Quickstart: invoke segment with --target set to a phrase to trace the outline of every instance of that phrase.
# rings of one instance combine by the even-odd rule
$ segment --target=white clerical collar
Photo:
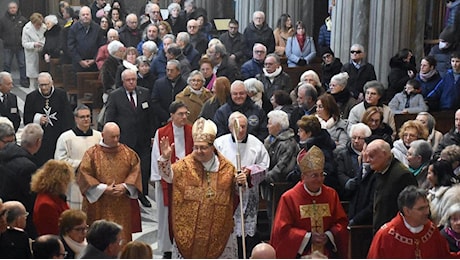
[[[305,190],[306,190],[306,192],[312,196],[317,196],[321,195],[322,191],[322,188],[320,187],[319,191],[315,193],[315,192],[310,191],[306,186],[305,184],[303,185]]]
[[[398,213],[402,216],[404,223],[404,224],[409,230],[411,232],[414,234],[420,233],[423,229],[424,225],[421,225],[416,227],[412,227],[406,220],[404,216],[400,213]]]
[[[175,122],[172,122],[173,130],[174,131],[178,130],[182,130],[185,128],[182,126],[177,126],[173,123]]]
[[[206,162],[203,162],[203,164],[205,171],[212,172],[217,172],[219,168],[219,161],[217,155],[214,155],[212,159]]]
[[[101,139],[99,143],[99,145],[101,145],[103,147],[110,148],[114,148],[108,145],[103,142],[103,139]]]

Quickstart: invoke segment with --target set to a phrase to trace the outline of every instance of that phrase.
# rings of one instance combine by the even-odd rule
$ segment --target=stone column
[[[359,43],[363,45],[367,52],[367,60],[375,66],[377,79],[387,86],[387,78],[390,70],[389,65],[389,61],[401,48],[408,48],[412,49],[419,60],[423,52],[424,19],[425,7],[425,0],[420,1],[412,0],[394,0],[390,1],[378,0],[371,1],[361,0],[352,0],[348,1],[337,1],[337,4],[332,13],[333,26],[332,31],[331,47],[338,57],[344,62],[349,62],[349,48],[354,43]]]

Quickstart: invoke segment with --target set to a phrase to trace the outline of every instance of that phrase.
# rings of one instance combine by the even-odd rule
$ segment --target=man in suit
[[[150,203],[144,195],[148,195],[148,184],[150,177],[150,158],[151,140],[155,131],[155,125],[153,120],[153,116],[151,112],[149,90],[145,88],[137,86],[137,77],[136,72],[130,69],[125,69],[121,75],[123,86],[111,92],[109,96],[106,111],[106,122],[114,122],[118,124],[121,131],[120,142],[132,148],[139,156],[141,160],[142,184],[143,191],[138,196],[142,204],[147,207],[151,207]]]
[[[16,95],[10,92],[13,87],[13,81],[12,77],[10,73],[5,71],[0,73],[0,115],[6,117],[13,123],[15,132],[18,130],[21,120],[17,103],[17,99]]]
[[[167,61],[166,70],[166,77],[161,78],[156,81],[153,88],[152,93],[152,105],[155,112],[156,117],[160,126],[164,126],[169,121],[170,115],[168,111],[170,105],[174,100],[176,95],[182,91],[186,86],[187,84],[181,75],[180,62],[176,59]]]

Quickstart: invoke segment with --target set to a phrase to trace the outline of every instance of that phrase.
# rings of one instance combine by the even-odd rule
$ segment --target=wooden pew
[[[354,226],[349,227],[349,248],[348,252],[349,256],[348,258],[353,259],[366,259],[373,237],[373,230],[372,225],[360,225]]]
[[[308,70],[312,70],[316,72],[320,78],[322,74],[322,70],[321,63],[311,63],[313,64],[308,64],[305,66],[291,67],[283,66],[283,71],[287,73],[290,76],[293,87],[296,87],[300,80],[300,76],[306,71]]]
[[[99,72],[77,72],[77,84],[78,98],[80,102],[92,108],[94,107],[94,101],[100,92],[100,88],[102,88],[102,84],[97,83],[101,81],[97,78],[99,77]],[[102,93],[101,96],[102,98]]]
[[[63,86],[63,76],[60,61],[60,59],[56,58],[51,58],[49,64],[49,72],[52,76],[53,80],[53,85],[56,87],[62,88]]]
[[[279,201],[281,197],[284,193],[285,192],[295,186],[296,183],[288,182],[279,182],[275,183],[271,183],[270,185],[272,186],[273,190],[272,199],[273,197],[273,202],[272,209],[273,217],[272,221],[271,226],[273,226],[273,222],[277,207]]]
[[[455,110],[448,110],[446,111],[440,111],[430,112],[430,113],[436,120],[436,130],[437,130],[444,134],[448,132],[454,125]],[[399,115],[395,115],[395,122],[397,133],[404,122],[415,119],[417,115],[418,114],[397,114]]]

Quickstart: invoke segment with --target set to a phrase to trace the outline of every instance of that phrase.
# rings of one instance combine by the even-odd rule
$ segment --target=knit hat
[[[326,54],[328,53],[332,55],[333,56],[335,56],[333,51],[332,51],[330,47],[324,47],[322,48],[320,54],[321,52],[321,57],[322,57]]]
[[[324,155],[320,148],[316,147],[318,146],[313,145],[307,152],[300,152],[298,156],[297,157],[297,162],[299,166],[302,173],[303,174],[304,174],[316,171],[323,171],[324,167],[325,159]]]
[[[206,142],[210,144],[213,144],[217,134],[217,128],[216,124],[212,121],[211,120],[207,120],[201,117],[201,118],[197,119],[193,125],[192,130],[192,137],[194,142]]]
[[[446,42],[451,43],[453,43],[455,39],[455,32],[453,26],[448,26],[443,29],[444,30],[440,33],[439,38]]]

